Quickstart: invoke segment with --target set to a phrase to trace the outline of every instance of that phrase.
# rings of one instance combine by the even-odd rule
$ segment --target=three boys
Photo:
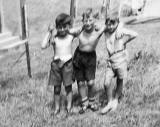
[[[108,105],[102,109],[101,113],[104,114],[110,110],[116,110],[118,103],[118,99],[122,93],[122,89],[124,82],[124,80],[127,74],[127,55],[125,50],[126,44],[138,35],[134,32],[126,29],[119,23],[119,19],[111,17],[106,20],[105,26],[103,26],[99,29],[97,29],[94,23],[93,14],[91,9],[88,9],[84,14],[83,12],[83,17],[82,21],[83,23],[83,27],[77,30],[74,29],[70,29],[70,25],[71,21],[70,16],[62,13],[56,19],[56,24],[57,34],[53,35],[52,34],[53,38],[49,41],[44,41],[42,44],[42,48],[46,48],[52,43],[54,50],[54,58],[51,64],[51,68],[50,72],[49,83],[54,85],[55,114],[59,113],[60,109],[60,94],[62,81],[65,88],[67,95],[67,111],[70,112],[72,105],[72,83],[73,83],[72,79],[73,75],[72,60],[72,43],[74,38],[78,37],[79,41],[79,45],[76,50],[74,54],[73,62],[74,72],[74,78],[77,80],[78,88],[81,98],[81,103],[82,105],[79,113],[84,113],[88,107],[89,108],[94,111],[98,109],[97,105],[95,104],[94,89],[94,84],[96,68],[96,52],[95,50],[99,40],[105,30],[107,52],[108,50],[110,67],[107,73],[108,78],[108,82],[106,85],[108,92]],[[117,87],[113,96],[113,92],[107,85],[110,84],[113,77],[117,77]],[[86,90],[88,86],[88,91]]]

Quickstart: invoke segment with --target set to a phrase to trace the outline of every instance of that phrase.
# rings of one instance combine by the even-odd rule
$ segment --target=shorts
[[[96,53],[95,51],[89,52],[84,52],[79,50],[79,47],[77,47],[76,52],[75,50],[73,61],[74,75],[74,79],[78,81],[88,81],[93,80],[95,79],[96,65]]]
[[[108,67],[106,73],[106,77],[108,81],[111,80],[112,77],[116,77],[120,79],[126,79],[127,77],[127,61],[128,63],[127,59],[128,55],[126,50],[123,51],[118,53],[117,53],[111,56],[108,62]]]
[[[127,62],[122,64],[117,68],[112,67],[112,66],[107,68],[106,74],[108,78],[116,77],[120,79],[126,79],[127,77]]]
[[[53,60],[51,64],[51,68],[49,78],[49,85],[59,86],[60,85],[61,85],[63,81],[63,85],[65,86],[68,86],[72,84],[73,82],[72,77],[73,79],[73,70],[72,59],[71,59],[64,63],[59,59],[57,60]]]

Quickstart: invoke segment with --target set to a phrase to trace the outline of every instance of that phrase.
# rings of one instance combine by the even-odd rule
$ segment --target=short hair
[[[82,20],[83,22],[86,17],[87,19],[92,16],[93,16],[93,12],[92,8],[88,8],[82,15]]]
[[[119,18],[117,17],[108,17],[107,19],[106,17],[105,24],[107,24],[107,22],[111,21],[109,22],[115,22],[119,23]]]
[[[67,25],[65,24],[71,25],[71,18],[68,14],[62,13],[60,14],[56,17],[55,24],[56,24],[56,28],[60,26]]]

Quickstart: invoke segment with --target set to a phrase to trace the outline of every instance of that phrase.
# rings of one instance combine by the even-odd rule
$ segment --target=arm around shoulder
[[[99,29],[98,27],[99,39],[101,37],[106,29],[106,25],[102,25]]]
[[[78,26],[80,27],[76,27],[69,29],[69,34],[73,35],[74,37],[78,37],[80,33],[81,33],[83,29],[82,30],[82,26]]]

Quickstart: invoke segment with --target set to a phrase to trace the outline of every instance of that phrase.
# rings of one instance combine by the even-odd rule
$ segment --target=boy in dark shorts
[[[57,34],[51,35],[48,33],[46,38],[50,38],[49,39],[45,39],[42,44],[42,48],[44,49],[52,45],[54,50],[54,57],[52,62],[51,63],[51,67],[49,79],[49,85],[53,85],[54,87],[54,95],[55,109],[54,113],[55,115],[59,113],[60,111],[60,101],[61,83],[62,85],[62,82],[65,87],[65,89],[67,97],[67,111],[70,112],[72,107],[72,87],[73,79],[72,81],[73,76],[72,55],[72,43],[75,36],[72,35],[68,33],[71,23],[71,19],[70,16],[64,13],[59,14],[56,19],[55,21]]]
[[[106,29],[105,35],[106,37],[106,43],[107,51],[109,56],[108,63],[109,64],[106,73],[106,80],[105,87],[107,91],[106,91],[108,95],[108,103],[101,111],[102,114],[104,114],[110,111],[115,111],[118,105],[118,101],[122,95],[122,91],[124,83],[125,78],[126,80],[127,74],[127,62],[128,54],[126,48],[126,44],[135,38],[136,38],[137,34],[137,33],[131,30],[124,28],[123,23],[120,23],[119,20],[118,15],[112,15],[108,16],[105,23],[107,28]],[[111,86],[111,82],[113,78],[116,78],[116,87],[114,91]]]
[[[78,88],[81,98],[81,104],[82,104],[81,108],[79,112],[81,114],[85,112],[88,107],[90,107],[90,109],[94,111],[98,109],[97,105],[95,103],[95,95],[94,87],[96,67],[96,52],[95,50],[99,40],[105,29],[105,25],[99,29],[96,29],[94,22],[92,9],[88,9],[84,14],[83,12],[83,20],[82,18],[83,26],[83,31],[80,33],[79,38],[79,45],[76,50],[74,54],[73,62],[74,70],[74,74],[76,81],[77,79]],[[88,86],[88,90],[87,92],[87,88]]]

